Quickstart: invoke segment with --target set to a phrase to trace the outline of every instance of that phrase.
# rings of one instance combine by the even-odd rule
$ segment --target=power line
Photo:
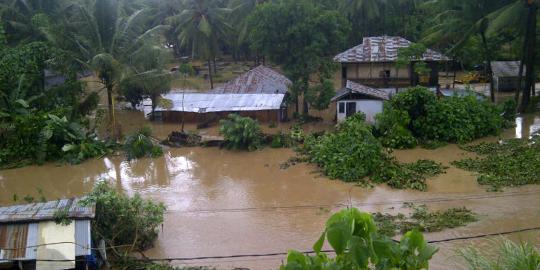
[[[352,205],[344,203],[313,205],[274,206],[264,207],[227,208],[216,209],[180,210],[167,210],[166,213],[209,213],[232,212],[264,211],[285,210],[309,209],[332,208],[355,206],[370,206],[393,205],[407,203],[431,203],[466,200],[479,200],[506,197],[516,197],[540,194],[539,190],[529,192],[515,192],[492,195],[493,194],[485,195],[466,195],[462,196],[446,197],[423,199],[400,200],[394,201],[368,202],[353,203]],[[16,213],[8,211],[0,211],[0,215],[27,216],[34,216],[36,213]]]
[[[166,262],[177,261],[194,261],[212,259],[221,259],[244,258],[255,258],[264,257],[285,256],[289,253],[286,252],[277,252],[273,253],[251,254],[239,254],[233,255],[213,256],[189,257],[163,258],[152,258],[140,259],[140,261],[148,261],[157,262],[162,261]],[[427,241],[427,243],[434,244],[464,240],[477,239],[489,237],[494,236],[499,236],[530,231],[540,230],[540,227],[534,227],[532,228],[528,228],[517,230],[496,233],[475,235],[473,236],[459,237],[436,240]],[[306,254],[312,254],[316,253],[314,250],[300,252]],[[322,253],[336,253],[332,250],[321,250]],[[395,242],[399,242],[398,240],[394,240]]]
[[[165,261],[169,262],[174,261],[194,261],[212,259],[222,259],[245,258],[276,257],[274,256],[285,256],[289,253],[285,252],[276,252],[274,253],[248,254],[241,254],[217,256],[184,257],[164,258],[154,258],[136,259],[139,261],[153,261],[151,262]],[[458,237],[427,241],[427,243],[434,244],[457,241],[465,240],[478,239],[495,236],[499,236],[532,231],[540,230],[540,226],[538,227],[526,228],[522,229],[502,232],[485,234],[481,234],[472,236]],[[36,259],[35,261],[64,262],[69,262],[76,261],[78,260],[60,259]],[[52,243],[40,245],[40,246],[69,243],[70,244],[75,244],[72,242],[60,242],[56,243]],[[306,254],[312,254],[316,253],[314,250],[300,252]],[[322,253],[335,253],[334,250],[321,250]],[[4,248],[0,248],[0,250],[11,250]],[[392,241],[399,242],[398,240],[394,240]]]
[[[260,211],[293,210],[309,209],[332,208],[345,207],[352,206],[356,207],[363,206],[372,206],[391,205],[409,203],[432,203],[467,200],[479,200],[496,198],[507,197],[516,197],[540,194],[540,192],[514,192],[512,193],[507,193],[495,195],[470,195],[450,197],[435,198],[392,201],[377,202],[355,203],[351,205],[343,203],[332,204],[312,205],[281,206],[257,207],[233,208],[211,209],[187,210],[188,211],[178,210],[179,211],[172,210],[168,210],[167,213],[215,213],[238,212]]]

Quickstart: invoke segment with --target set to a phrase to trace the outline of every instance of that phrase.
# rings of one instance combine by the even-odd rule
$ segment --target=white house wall
[[[356,112],[363,112],[366,116],[366,121],[370,123],[375,123],[375,115],[382,112],[383,108],[383,100],[371,100],[363,99],[361,100],[345,100],[339,101],[336,109],[337,113],[337,118],[338,122],[343,122],[346,118],[347,112],[347,108],[346,103],[351,102],[356,102]],[[345,113],[339,113],[339,103],[345,103]]]

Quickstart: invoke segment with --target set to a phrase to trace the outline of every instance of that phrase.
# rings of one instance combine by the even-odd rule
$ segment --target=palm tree
[[[267,0],[231,0],[228,5],[231,10],[229,18],[230,23],[234,26],[234,31],[235,33],[229,41],[233,46],[234,51],[233,56],[236,61],[239,48],[243,47],[248,48],[246,43],[247,37],[249,31],[248,26],[248,20],[246,20],[259,4],[269,1]],[[256,61],[258,62],[258,56]]]
[[[191,53],[193,58],[206,58],[208,65],[208,70],[211,87],[213,90],[213,83],[211,61],[214,60],[219,50],[218,42],[220,38],[224,37],[231,27],[226,20],[227,16],[230,12],[230,9],[222,7],[221,1],[211,0],[185,0],[184,5],[185,9],[173,19],[177,25],[178,36],[181,46],[191,47]]]
[[[6,32],[12,37],[11,42],[26,43],[33,41],[42,40],[46,39],[40,29],[46,24],[50,24],[50,19],[58,15],[62,0],[36,0],[32,1],[20,0],[11,0],[0,4],[1,16],[6,20],[1,22],[5,24]]]
[[[72,11],[66,19],[72,25],[69,32],[52,41],[58,42],[58,38],[70,40],[69,49],[74,50],[78,61],[94,72],[106,89],[109,111],[109,119],[113,132],[114,137],[116,133],[115,126],[113,92],[120,78],[124,68],[131,65],[134,55],[140,52],[143,47],[152,45],[159,46],[159,32],[165,28],[161,25],[150,28],[147,23],[147,15],[145,9],[138,10],[126,16],[121,16],[126,12],[125,5],[130,1],[102,0],[94,0],[94,1],[72,7]],[[141,73],[146,71],[140,69]]]
[[[427,30],[428,34],[424,37],[423,42],[428,43],[437,43],[449,41],[454,44],[449,53],[454,53],[460,50],[472,36],[477,35],[480,37],[484,53],[487,75],[490,81],[490,91],[491,101],[495,102],[495,95],[492,77],[491,63],[492,59],[492,51],[488,43],[488,37],[487,33],[490,25],[493,21],[493,13],[498,11],[508,3],[508,0],[488,0],[466,1],[442,0],[435,0],[428,3],[440,9],[441,11],[434,20],[435,24]]]
[[[490,27],[489,32],[495,33],[504,28],[510,27],[517,30],[523,40],[522,52],[519,73],[520,82],[515,94],[515,99],[517,103],[519,100],[520,91],[523,92],[522,99],[519,110],[522,111],[527,108],[530,102],[530,96],[535,94],[535,81],[536,47],[537,25],[537,13],[540,5],[540,1],[536,0],[513,0],[505,6],[491,15],[495,21]],[[523,74],[525,68],[525,82],[523,85]]]

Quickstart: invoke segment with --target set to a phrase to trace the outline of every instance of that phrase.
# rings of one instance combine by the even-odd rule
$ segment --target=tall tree
[[[310,86],[310,80],[315,77],[319,77],[318,83],[330,79],[331,70],[335,67],[331,58],[343,47],[350,28],[348,21],[337,11],[328,10],[320,5],[314,5],[312,1],[301,0],[297,1],[284,1],[270,2],[259,5],[250,17],[249,21],[250,29],[250,39],[252,47],[270,58],[273,62],[281,65],[286,74],[290,77],[294,84],[292,88],[293,98],[296,102],[297,113],[299,112],[298,97],[303,94],[304,98],[303,114],[308,114],[308,105],[306,95]],[[318,104],[325,104],[316,98]],[[327,89],[327,87],[322,87],[318,89]],[[329,96],[325,94],[319,96]],[[318,96],[313,94],[309,96]]]
[[[226,8],[222,5],[222,1],[208,0],[184,0],[184,10],[170,20],[174,21],[178,28],[179,38],[181,46],[191,47],[192,57],[195,58],[206,59],[208,66],[208,70],[211,87],[213,89],[212,66],[211,61],[214,61],[219,51],[219,46],[218,41],[225,36],[231,27],[227,22],[227,16],[230,12],[230,9]],[[214,72],[217,70],[214,67]]]
[[[427,43],[437,43],[450,40],[454,45],[450,50],[451,55],[461,49],[472,36],[477,35],[480,37],[482,46],[484,51],[484,58],[486,65],[486,72],[490,82],[490,94],[492,102],[495,102],[495,95],[492,74],[491,65],[493,49],[489,44],[487,32],[493,18],[492,14],[506,5],[509,0],[481,0],[467,1],[463,0],[459,1],[451,0],[435,0],[430,3],[440,10],[439,16],[435,16],[434,25],[426,31],[429,33],[424,37],[423,41]]]
[[[115,88],[121,77],[124,68],[132,63],[134,57],[143,47],[152,45],[159,46],[159,36],[164,27],[160,25],[152,27],[148,24],[147,10],[141,9],[126,15],[126,6],[130,1],[102,0],[95,0],[77,5],[68,16],[67,20],[73,25],[70,32],[56,36],[53,41],[58,43],[67,38],[71,43],[67,47],[75,52],[76,58],[88,68],[100,79],[106,90],[109,110],[109,120],[113,136],[116,136],[116,126],[114,114],[114,105],[113,96]],[[145,70],[137,70],[141,73]]]

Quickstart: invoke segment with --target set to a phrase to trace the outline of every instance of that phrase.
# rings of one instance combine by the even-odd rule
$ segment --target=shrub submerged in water
[[[427,160],[422,160],[409,164],[403,164],[396,161],[372,134],[371,126],[365,123],[365,115],[357,114],[337,126],[337,131],[319,136],[310,135],[305,139],[301,154],[305,155],[307,161],[318,165],[324,174],[332,179],[338,179],[348,182],[357,182],[364,181],[369,178],[377,183],[386,183],[391,187],[400,189],[407,188],[421,190],[426,190],[427,186],[425,181],[427,177],[434,176],[444,172],[443,168],[440,164]]]
[[[158,235],[158,228],[163,222],[165,207],[162,203],[155,203],[151,200],[146,200],[142,198],[137,194],[133,197],[129,197],[119,192],[113,187],[105,182],[99,182],[87,197],[83,203],[94,203],[96,206],[96,217],[92,222],[93,240],[97,242],[104,238],[107,247],[125,246],[127,248],[122,251],[133,252],[142,251],[151,247]],[[118,254],[121,254],[119,248],[111,248]]]
[[[490,135],[496,135],[504,128],[509,126],[509,121],[512,117],[515,106],[508,101],[500,106],[494,105],[487,101],[478,100],[475,95],[457,96],[439,98],[425,87],[416,87],[397,94],[385,107],[382,114],[377,117],[380,122],[377,127],[377,133],[384,145],[394,148],[410,148],[415,146],[408,133],[403,131],[405,127],[415,138],[425,141],[438,141],[458,143],[468,142],[472,140]]]
[[[255,120],[251,118],[247,117],[242,117],[237,114],[230,114],[227,119],[220,120],[221,125],[219,131],[223,135],[226,142],[226,147],[233,149],[246,149],[250,151],[255,150],[261,146],[261,132],[259,123]]]
[[[147,156],[152,157],[157,157],[163,154],[161,147],[154,145],[150,137],[151,135],[151,128],[143,128],[136,133],[127,137],[125,141],[124,147],[128,160],[140,158]]]
[[[304,143],[304,151],[309,157],[310,162],[318,165],[326,175],[333,179],[338,179],[349,182],[353,181],[357,181],[372,174],[383,163],[384,157],[383,148],[373,135],[371,130],[371,126],[365,123],[365,116],[362,114],[356,114],[337,126],[337,132],[327,133],[318,137],[312,136],[308,136]]]

